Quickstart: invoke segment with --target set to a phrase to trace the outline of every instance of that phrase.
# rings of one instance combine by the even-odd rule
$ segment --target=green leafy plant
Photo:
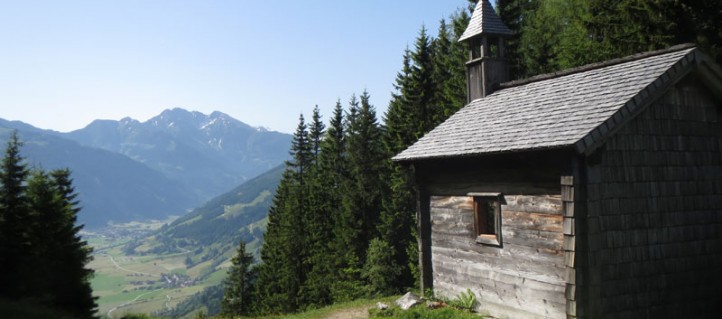
[[[468,287],[466,292],[462,292],[458,295],[456,299],[449,301],[449,305],[456,308],[468,311],[469,312],[474,312],[476,308],[477,304],[476,296]]]

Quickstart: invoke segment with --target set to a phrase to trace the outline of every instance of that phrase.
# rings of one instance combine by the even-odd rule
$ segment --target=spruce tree
[[[409,120],[417,126],[413,131],[417,133],[416,139],[420,138],[421,136],[435,127],[440,118],[439,116],[440,110],[437,104],[439,100],[438,84],[434,82],[434,63],[432,54],[431,41],[428,35],[425,27],[422,27],[416,40],[414,50],[411,54],[412,66],[411,64],[410,80],[407,84],[406,93],[406,97],[412,107]]]
[[[293,177],[291,171],[287,169],[284,173],[275,194],[272,205],[268,213],[268,222],[264,236],[263,246],[260,253],[262,262],[259,266],[258,275],[258,283],[255,290],[260,299],[259,310],[261,314],[290,312],[288,288],[294,274],[288,257],[289,253],[288,241],[292,238],[285,226],[288,212],[286,207],[291,195],[289,185]]]
[[[221,304],[221,314],[232,318],[251,314],[255,301],[253,297],[254,287],[256,279],[256,270],[253,266],[254,257],[250,252],[246,252],[246,243],[242,240],[239,244],[236,255],[231,260],[232,265],[228,271],[228,275],[224,282],[225,290]]]
[[[309,126],[309,140],[314,165],[308,170],[307,189],[307,207],[305,211],[304,222],[307,233],[304,246],[307,251],[307,256],[304,261],[304,268],[307,275],[302,287],[300,304],[305,307],[317,307],[331,303],[330,291],[327,284],[331,280],[332,268],[330,257],[331,253],[329,243],[333,240],[331,215],[334,208],[329,206],[328,202],[332,199],[332,190],[327,188],[329,176],[320,163],[324,151],[325,127],[322,121],[318,106],[313,109],[312,121]]]
[[[76,318],[93,318],[96,306],[89,281],[94,273],[85,266],[91,261],[92,248],[78,235],[83,226],[76,226],[79,209],[69,170],[58,170],[48,173],[40,169],[35,169],[31,172],[26,168],[19,154],[20,143],[15,132],[9,140],[1,170],[2,191],[0,209],[3,239],[0,243],[3,272],[2,277],[3,284],[0,288],[0,298],[12,300],[30,300],[57,311],[60,317],[67,315]]]
[[[25,189],[25,182],[28,175],[28,170],[20,153],[21,143],[15,130],[8,141],[4,156],[0,165],[0,298],[19,299],[29,296],[29,287],[23,283],[30,279],[27,265],[31,261],[30,248],[31,239],[27,230],[29,219]]]
[[[93,270],[87,267],[88,263],[92,261],[92,247],[79,235],[84,225],[77,225],[77,215],[80,211],[79,201],[72,182],[71,171],[67,169],[60,169],[49,172],[50,184],[55,193],[54,199],[58,206],[57,212],[44,222],[55,220],[53,223],[57,225],[53,232],[55,239],[54,244],[47,256],[57,260],[55,272],[65,274],[56,280],[52,290],[55,297],[55,305],[80,318],[92,318],[97,306],[95,297],[93,297],[90,282],[94,274]]]
[[[261,253],[263,264],[259,270],[259,295],[262,299],[261,311],[265,313],[295,312],[302,304],[300,292],[308,272],[306,239],[308,231],[306,227],[306,219],[309,200],[308,184],[313,162],[308,130],[304,119],[301,114],[298,126],[293,138],[290,153],[293,158],[285,163],[287,167],[279,186],[271,208],[269,212],[269,221],[264,238],[264,243]]]
[[[342,191],[340,198],[340,208],[334,216],[333,234],[335,239],[332,245],[336,281],[332,282],[330,288],[331,296],[334,302],[353,300],[365,295],[365,284],[360,276],[363,267],[362,256],[365,250],[363,239],[363,224],[361,214],[361,208],[357,202],[357,188],[354,159],[358,156],[351,154],[357,145],[357,137],[360,131],[359,116],[359,101],[354,94],[350,100],[343,127],[343,145],[344,173],[348,175],[339,181],[339,186]]]

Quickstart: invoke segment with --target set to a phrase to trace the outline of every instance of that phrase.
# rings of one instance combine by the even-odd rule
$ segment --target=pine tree
[[[287,207],[291,197],[290,184],[293,178],[292,173],[288,168],[284,173],[275,194],[272,205],[268,213],[268,222],[264,236],[263,246],[260,253],[262,262],[258,268],[258,284],[255,289],[260,301],[258,311],[263,314],[288,312],[293,309],[289,306],[291,300],[288,289],[295,275],[289,256],[290,252],[288,241],[293,239],[286,225],[289,211]]]
[[[76,225],[79,210],[69,170],[58,170],[48,173],[39,169],[27,170],[19,153],[20,143],[15,132],[10,138],[2,166],[2,204],[0,208],[3,240],[0,244],[2,254],[3,280],[3,284],[0,288],[0,297],[12,300],[30,300],[55,310],[59,313],[77,318],[93,318],[96,306],[89,281],[94,273],[85,266],[91,261],[92,248],[78,235],[82,227]]]
[[[329,202],[333,201],[334,194],[328,179],[332,177],[325,170],[328,166],[321,162],[325,157],[324,153],[327,149],[325,126],[322,122],[319,110],[316,105],[313,112],[312,122],[309,127],[309,136],[314,164],[309,173],[307,198],[308,204],[304,221],[307,231],[306,241],[304,246],[307,250],[307,257],[304,261],[304,268],[308,273],[302,287],[300,304],[305,307],[315,307],[327,305],[332,302],[328,283],[332,281],[331,249],[329,243],[333,240],[332,231],[333,225],[331,217],[336,207],[329,206]],[[334,139],[333,135],[328,139]]]
[[[411,54],[412,66],[411,64],[410,80],[407,84],[406,93],[406,98],[411,105],[410,121],[417,126],[414,131],[417,139],[435,127],[440,118],[440,111],[437,104],[439,100],[438,84],[434,83],[434,63],[432,56],[431,40],[427,34],[426,28],[422,27],[416,40],[414,50]]]
[[[265,313],[288,312],[295,312],[302,304],[300,292],[308,271],[308,265],[306,261],[308,254],[306,243],[308,231],[306,225],[306,219],[309,202],[308,184],[310,180],[309,175],[314,164],[308,130],[304,119],[301,114],[298,126],[293,138],[290,153],[292,160],[286,162],[287,167],[279,186],[271,208],[269,212],[269,221],[264,238],[264,244],[261,251],[261,257],[264,264],[259,269],[259,295],[262,299],[261,312]]]
[[[26,266],[30,260],[30,239],[26,227],[29,223],[29,219],[25,191],[25,183],[28,173],[24,159],[20,154],[20,148],[22,144],[19,140],[17,132],[13,132],[10,136],[0,168],[0,298],[19,299],[27,296],[29,287],[24,284],[24,280],[29,280]]]
[[[227,278],[224,282],[225,290],[221,304],[221,313],[226,316],[232,317],[247,315],[251,314],[254,304],[253,292],[256,279],[256,271],[253,267],[253,262],[254,258],[252,254],[246,251],[246,243],[242,240],[239,244],[236,255],[231,260],[232,265],[229,269]]]
[[[79,235],[84,225],[77,225],[77,215],[80,211],[79,203],[72,182],[71,173],[68,168],[50,171],[50,183],[55,193],[54,199],[58,204],[58,211],[51,218],[45,221],[56,219],[57,228],[54,228],[55,244],[47,256],[58,260],[54,272],[65,274],[56,280],[53,290],[56,306],[80,318],[89,318],[93,317],[97,306],[95,297],[93,297],[90,281],[94,274],[93,270],[87,267],[88,263],[92,261],[92,247]]]
[[[529,74],[523,62],[523,58],[520,52],[522,25],[527,21],[523,18],[530,15],[533,10],[539,6],[538,0],[496,0],[498,14],[502,21],[513,33],[505,42],[505,55],[509,63],[509,75],[511,80],[522,78]]]
[[[321,147],[321,142],[323,138],[325,131],[325,126],[321,119],[320,111],[317,104],[313,111],[312,117],[312,121],[309,127],[309,137],[310,149],[313,161],[316,165],[317,163]]]

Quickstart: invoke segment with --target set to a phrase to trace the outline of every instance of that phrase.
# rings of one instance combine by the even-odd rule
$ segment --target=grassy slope
[[[151,313],[172,308],[205,288],[221,283],[225,275],[229,260],[235,253],[238,242],[242,239],[249,243],[251,252],[260,248],[267,213],[282,172],[282,167],[278,167],[210,201],[205,205],[159,229],[150,236],[142,239],[118,238],[95,238],[90,241],[96,249],[95,259],[89,266],[97,271],[92,283],[95,295],[99,297],[99,315],[106,315],[112,310],[111,316],[116,319],[125,313]],[[193,282],[181,285],[165,283],[160,274],[175,274],[184,275]],[[133,225],[133,227],[144,227],[144,225]]]

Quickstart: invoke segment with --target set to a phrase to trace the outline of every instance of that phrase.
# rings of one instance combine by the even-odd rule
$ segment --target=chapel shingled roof
[[[697,59],[697,51],[694,47],[682,46],[606,62],[546,76],[502,84],[502,89],[483,98],[473,101],[420,139],[414,144],[393,158],[398,161],[478,155],[484,154],[570,147],[575,147],[579,153],[592,148],[639,109],[647,97],[655,95]]]
[[[491,3],[487,0],[480,0],[477,4],[467,27],[459,39],[460,42],[473,37],[482,34],[493,35],[505,35],[509,36],[514,33],[503,23],[501,19],[496,13]]]

